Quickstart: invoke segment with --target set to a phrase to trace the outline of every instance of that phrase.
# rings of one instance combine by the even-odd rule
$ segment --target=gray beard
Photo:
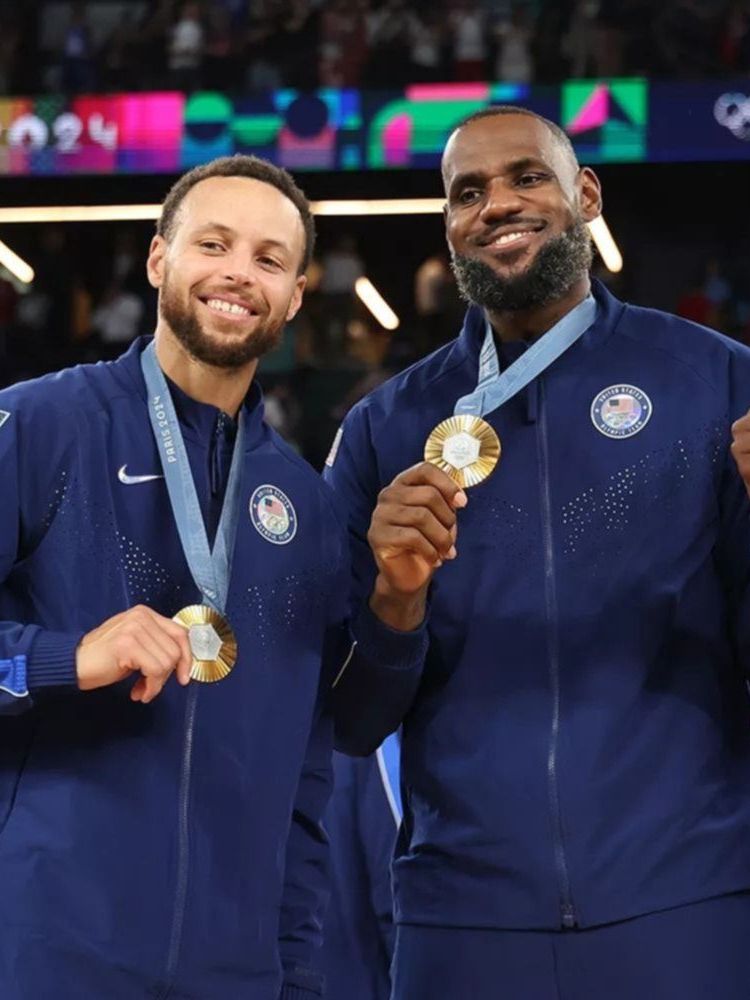
[[[267,321],[259,325],[254,332],[241,342],[218,343],[205,332],[195,312],[185,308],[176,296],[172,295],[168,280],[162,288],[159,306],[160,314],[176,338],[192,357],[203,363],[219,368],[230,370],[241,368],[277,347],[281,339],[283,324],[272,325]]]
[[[452,258],[452,267],[461,296],[468,301],[492,311],[519,311],[546,305],[564,296],[581,276],[590,269],[593,258],[591,239],[587,226],[582,219],[578,219],[562,234],[549,240],[540,250],[531,264],[524,272],[509,278],[503,278],[484,262],[456,253]]]

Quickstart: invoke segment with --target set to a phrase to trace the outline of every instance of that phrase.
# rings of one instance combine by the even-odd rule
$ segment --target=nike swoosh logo
[[[163,476],[155,474],[137,475],[128,475],[126,471],[128,465],[123,465],[118,472],[118,480],[125,485],[132,485],[144,483],[164,478]]]

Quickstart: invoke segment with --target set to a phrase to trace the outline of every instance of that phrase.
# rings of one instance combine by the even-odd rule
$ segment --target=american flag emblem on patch
[[[642,389],[631,385],[617,385],[609,387],[598,394],[591,405],[591,418],[596,428],[607,437],[616,438],[626,438],[638,433],[648,424],[653,410],[650,398]]]
[[[297,529],[297,519],[295,510],[290,500],[279,488],[271,485],[264,485],[256,489],[252,496],[250,503],[250,513],[252,522],[263,538],[275,544],[285,544],[293,539]]]
[[[612,398],[603,404],[601,414],[603,419],[610,427],[627,428],[636,423],[641,416],[642,408],[639,402],[631,396],[621,395]]]

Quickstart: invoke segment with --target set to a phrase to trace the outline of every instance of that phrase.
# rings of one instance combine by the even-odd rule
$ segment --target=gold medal
[[[205,605],[191,605],[182,609],[172,618],[188,630],[190,646],[193,659],[190,676],[193,680],[209,683],[221,680],[229,674],[235,665],[237,657],[237,642],[231,627],[225,619],[212,608]]]
[[[479,484],[491,474],[499,460],[501,452],[500,440],[492,427],[482,418],[465,414],[451,417],[443,421],[431,432],[425,446],[424,459],[445,472],[463,489]]]

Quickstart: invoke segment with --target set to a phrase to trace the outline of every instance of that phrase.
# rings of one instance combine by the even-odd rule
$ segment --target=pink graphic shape
[[[488,83],[460,83],[452,84],[417,84],[406,88],[405,95],[408,101],[418,103],[432,101],[482,101],[489,100],[490,90]]]
[[[565,128],[569,134],[576,134],[600,127],[607,122],[609,114],[609,91],[607,85],[599,84],[588,100],[571,123]]]
[[[147,157],[155,170],[164,171],[179,169],[185,102],[184,94],[176,92],[156,92],[142,95],[123,95],[119,101],[119,111],[120,147],[134,150]]]
[[[410,115],[403,113],[394,117],[383,129],[382,140],[385,162],[391,166],[403,166],[409,164],[413,123]]]

